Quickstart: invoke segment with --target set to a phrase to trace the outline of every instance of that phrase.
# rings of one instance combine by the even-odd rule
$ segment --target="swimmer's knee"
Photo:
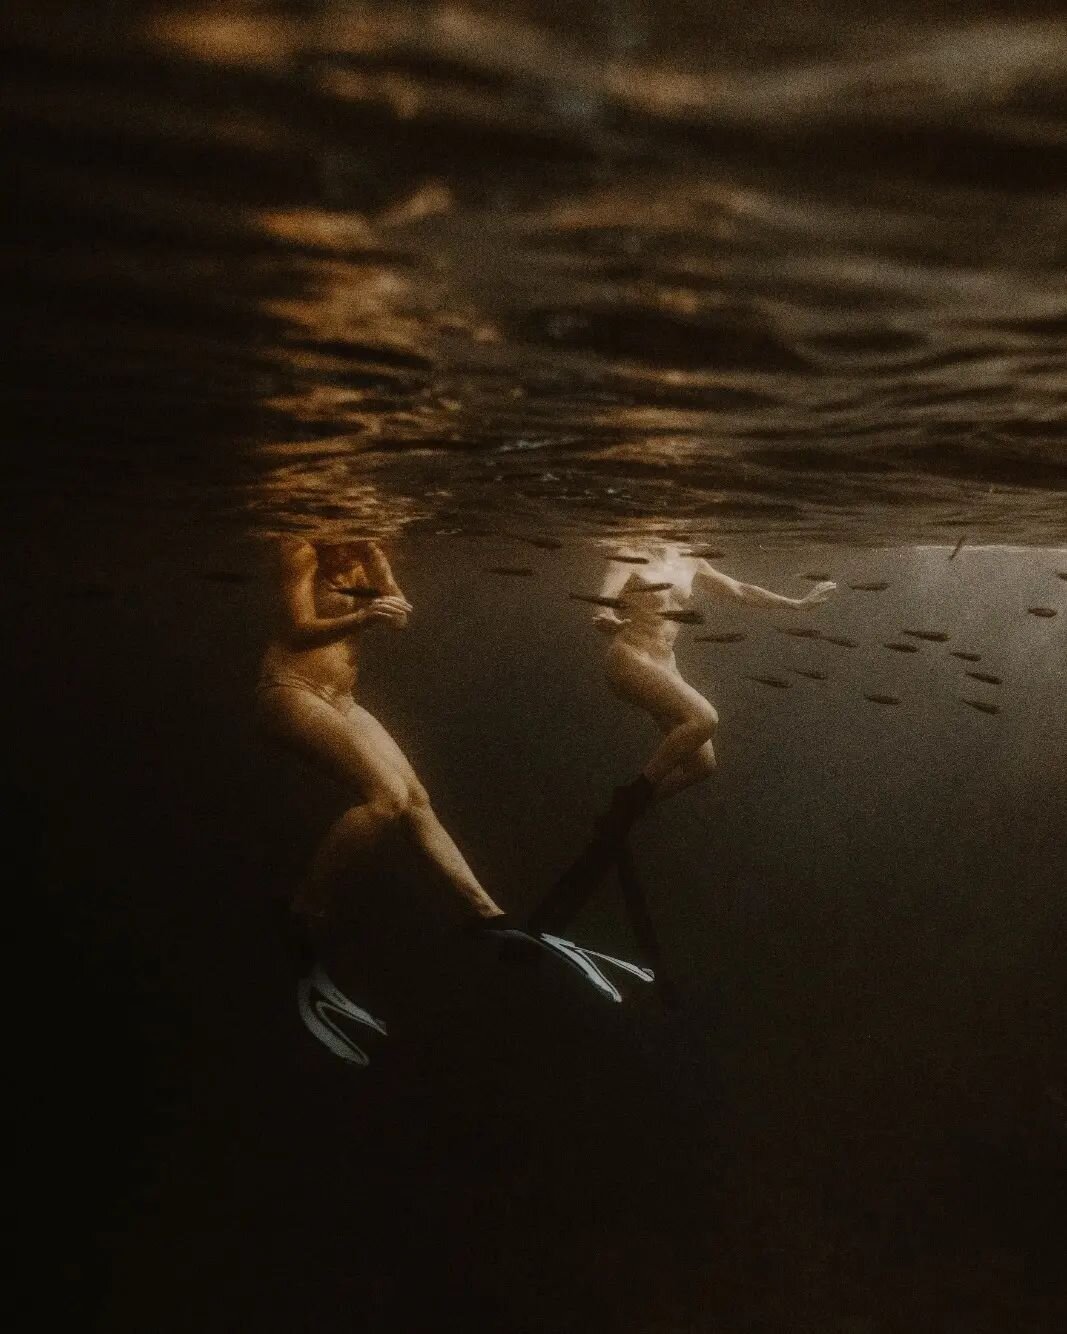
[[[424,813],[430,809],[430,798],[425,788],[418,781],[408,784],[407,791],[407,802],[406,813],[410,815]]]
[[[718,724],[718,715],[715,709],[709,705],[706,709],[702,709],[692,720],[691,725],[695,733],[699,735],[702,744],[706,744],[711,741]]]
[[[383,823],[395,823],[404,817],[411,805],[407,788],[399,785],[395,787],[386,787],[375,790],[364,805]]]

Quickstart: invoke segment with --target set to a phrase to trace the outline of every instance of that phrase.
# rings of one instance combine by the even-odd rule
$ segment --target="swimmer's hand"
[[[796,606],[801,609],[826,603],[837,588],[837,584],[833,581],[821,581],[805,596],[796,600]]]
[[[594,616],[592,622],[595,628],[606,634],[613,634],[631,622],[627,619],[621,618],[613,611],[600,612]]]
[[[367,607],[363,608],[358,614],[362,623],[367,624],[379,621],[401,627],[406,626],[410,614],[413,609],[411,604],[401,594],[375,597]]]

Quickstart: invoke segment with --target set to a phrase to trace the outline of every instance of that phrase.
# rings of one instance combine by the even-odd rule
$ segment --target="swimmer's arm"
[[[698,582],[714,595],[724,599],[755,606],[798,609],[811,605],[811,598],[791,598],[760,587],[735,580],[713,568],[707,560],[699,559],[696,565],[694,583]]]
[[[390,617],[387,622],[395,628],[402,628],[407,625],[411,607],[395,579],[385,553],[377,542],[371,540],[366,543],[363,559],[364,570],[373,586],[387,597],[401,599],[405,608],[400,614]]]
[[[313,546],[301,541],[285,541],[281,549],[281,583],[282,637],[290,646],[306,649],[328,646],[348,638],[368,620],[369,607],[338,617],[324,618],[317,615],[314,594],[317,559]]]
[[[362,563],[372,586],[385,595],[403,597],[403,593],[394,577],[386,555],[377,542],[367,541]]]

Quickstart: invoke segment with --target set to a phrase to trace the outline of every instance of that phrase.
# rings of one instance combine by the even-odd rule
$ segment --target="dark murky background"
[[[28,1122],[59,1108],[66,1128],[48,1143],[52,1283],[37,1305],[108,1331],[424,1329],[448,1321],[504,1331],[1051,1331],[1063,1328],[1064,1006],[1064,421],[1067,31],[1055,5],[707,6],[676,0],[658,5],[10,5],[2,19],[15,162],[1,260],[9,289],[6,430],[9,800],[32,854],[12,933],[30,967]],[[604,1006],[569,978],[518,973],[452,936],[444,896],[399,849],[364,869],[331,950],[338,979],[389,1018],[393,1039],[367,1073],[344,1069],[303,1032],[265,905],[295,878],[338,797],[257,739],[250,693],[268,622],[263,538],[280,531],[399,533],[394,562],[417,611],[408,632],[369,643],[365,697],[406,746],[477,870],[507,905],[526,908],[580,844],[608,788],[645,757],[647,725],[606,696],[586,610],[565,597],[599,579],[598,536],[657,530],[714,541],[728,573],[795,594],[822,567],[842,586],[816,623],[857,641],[854,650],[789,639],[766,612],[720,618],[747,640],[719,647],[683,633],[682,667],[720,708],[719,775],[651,820],[636,853],[684,1007]],[[589,943],[630,948],[616,898],[602,892],[580,922]],[[880,647],[917,621],[953,637],[905,657]],[[950,648],[977,650],[1002,687],[969,684]],[[827,672],[776,691],[746,679],[793,666]],[[548,530],[566,541],[555,553],[507,538]],[[484,573],[501,562],[533,566],[528,580]],[[1002,709],[986,716],[959,702],[971,689]],[[884,594],[847,588],[884,577]]]

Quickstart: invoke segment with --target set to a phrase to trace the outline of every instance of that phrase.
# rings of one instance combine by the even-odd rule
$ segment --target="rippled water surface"
[[[1058,541],[1063,519],[1067,30],[1054,5],[896,4],[875,14],[833,6],[618,4],[110,4],[92,13],[67,5],[9,7],[4,23],[12,74],[4,97],[15,128],[19,193],[2,260],[17,293],[9,467],[29,504],[43,489],[229,513],[267,531],[358,518],[381,528],[474,526],[497,513],[608,528],[619,519],[844,539],[943,535],[947,525],[1024,542]]]

